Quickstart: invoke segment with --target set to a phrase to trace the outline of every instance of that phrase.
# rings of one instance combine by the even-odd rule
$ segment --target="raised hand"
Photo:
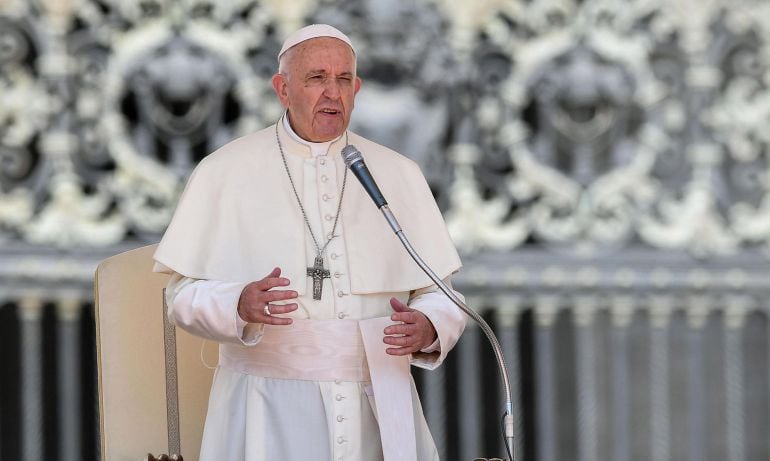
[[[391,316],[391,320],[404,323],[391,325],[385,328],[383,342],[396,347],[391,347],[386,349],[386,353],[399,356],[411,354],[426,348],[435,342],[437,335],[435,328],[427,317],[421,312],[410,308],[405,304],[399,301],[395,298],[391,298],[390,303],[392,308],[395,312]]]
[[[279,301],[283,301],[297,298],[298,294],[292,290],[281,290],[273,288],[287,286],[291,283],[288,278],[280,277],[281,269],[277,267],[261,280],[249,283],[242,291],[238,304],[238,314],[244,320],[251,323],[260,323],[274,325],[288,325],[292,323],[292,318],[275,317],[276,314],[284,314],[298,309],[297,303],[285,304],[270,304]]]

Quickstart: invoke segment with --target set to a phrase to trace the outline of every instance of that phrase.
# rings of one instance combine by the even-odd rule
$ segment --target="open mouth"
[[[336,116],[341,114],[341,111],[334,109],[322,109],[320,112],[320,113],[328,115]]]

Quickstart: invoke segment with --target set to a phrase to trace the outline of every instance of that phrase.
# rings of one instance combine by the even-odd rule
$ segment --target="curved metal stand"
[[[470,308],[450,289],[446,285],[421,258],[409,242],[395,217],[386,203],[380,209],[390,226],[411,256],[418,265],[453,303],[478,324],[488,339],[493,349],[498,365],[505,396],[505,411],[503,419],[503,426],[504,438],[506,443],[507,455],[511,461],[515,461],[515,457],[513,440],[514,436],[514,429],[512,409],[512,396],[510,384],[501,346],[494,332],[485,320],[475,311]]]

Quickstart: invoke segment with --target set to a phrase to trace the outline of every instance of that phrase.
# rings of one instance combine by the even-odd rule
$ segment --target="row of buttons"
[[[338,191],[332,191],[329,185],[324,185],[322,189],[329,189],[318,191],[322,193],[321,198],[323,202],[321,208],[324,221],[324,226],[328,231],[325,238],[332,239],[331,228],[336,216],[331,208],[334,204],[333,202],[338,195]],[[338,455],[343,453],[347,450],[341,447],[349,441],[342,432],[344,427],[342,423],[348,419],[343,413],[339,413],[335,419],[339,425],[336,430],[337,434],[335,440],[341,451]],[[342,269],[337,263],[331,263],[329,269],[335,279],[341,281],[344,273],[337,269]],[[339,403],[338,408],[343,412],[349,404],[345,403],[346,397],[343,393],[335,393],[334,400]],[[334,162],[329,162],[328,167],[325,157],[320,157],[317,162],[323,167],[318,170],[324,170],[334,167]],[[322,183],[329,183],[331,173],[323,171],[319,178]],[[342,258],[343,254],[336,252],[329,252],[329,260],[336,261]],[[347,312],[341,311],[337,313],[337,318],[343,319],[349,316]],[[341,288],[336,291],[338,298],[342,298],[347,295]],[[342,244],[339,240],[335,239],[330,244],[331,247]],[[333,382],[338,386],[342,385],[342,381],[338,379]],[[336,461],[344,461],[344,456],[338,456]],[[334,287],[339,288],[336,281]],[[339,227],[336,233],[339,234]]]
[[[344,435],[339,435],[336,439],[337,445],[342,445],[348,441]],[[342,394],[338,392],[335,396],[335,400],[339,402],[347,398]],[[341,414],[336,415],[336,422],[341,423],[347,419]],[[335,379],[334,383],[341,386],[342,382],[340,379]],[[344,460],[342,456],[341,456],[336,459],[340,460]]]
[[[328,202],[334,198],[337,195],[335,191],[327,190],[329,191],[324,191],[321,197],[324,202]],[[328,227],[335,219],[335,214],[328,212],[322,216],[327,223]],[[337,312],[337,319],[344,319],[350,315],[344,311]],[[342,255],[333,251],[329,256],[331,260],[338,260]],[[335,279],[340,279],[344,273],[336,269],[332,274]],[[342,298],[348,294],[342,289],[338,289],[336,292],[338,298]],[[321,182],[326,183],[330,180],[326,173],[322,173],[320,177]],[[318,163],[322,166],[327,165],[326,159],[323,157],[318,158]],[[333,162],[329,162],[329,166],[327,168],[334,168]],[[332,237],[331,232],[327,232],[327,239]],[[323,205],[322,208],[325,208],[331,205]],[[332,245],[337,242],[332,241]],[[326,169],[324,168],[318,168],[321,170]],[[333,270],[331,266],[329,270]],[[330,186],[324,186],[325,188]]]

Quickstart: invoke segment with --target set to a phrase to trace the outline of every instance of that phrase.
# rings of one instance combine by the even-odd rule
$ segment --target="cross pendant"
[[[313,278],[313,300],[320,300],[322,295],[323,279],[326,278],[330,278],[330,274],[329,270],[325,269],[323,263],[323,257],[319,254],[315,259],[313,267],[307,267],[307,276]]]

